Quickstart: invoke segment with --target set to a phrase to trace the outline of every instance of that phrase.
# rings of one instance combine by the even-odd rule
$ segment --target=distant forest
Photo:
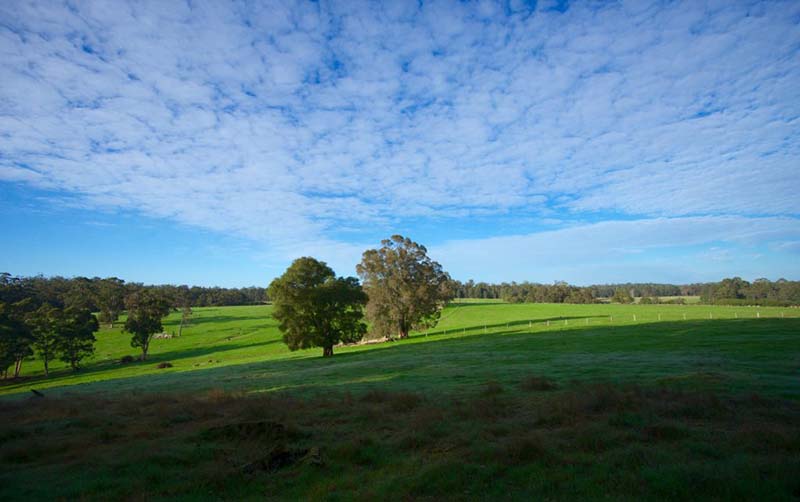
[[[636,297],[641,298],[643,303],[684,303],[683,297],[699,295],[701,303],[738,305],[772,305],[777,306],[800,305],[800,281],[790,281],[783,279],[772,281],[762,278],[749,282],[735,276],[715,283],[698,283],[683,285],[652,283],[632,283],[595,285],[584,287],[573,286],[565,282],[557,282],[553,284],[543,284],[526,282],[518,283],[514,282],[495,284],[471,281],[464,282],[454,281],[454,298],[500,299],[513,303],[591,303],[610,300],[623,302],[633,302]]]
[[[777,306],[800,305],[800,281],[757,279],[751,283],[735,276],[715,283],[699,283],[684,285],[649,283],[604,284],[581,287],[562,282],[547,284],[516,282],[495,284],[470,281],[452,281],[452,296],[457,299],[500,299],[513,303],[592,303],[604,301],[631,302],[638,297],[642,303],[683,303],[683,297],[699,295],[701,303],[737,305],[772,305]],[[112,298],[121,299],[136,291],[147,289],[160,293],[176,307],[185,306],[198,307],[264,304],[269,301],[265,287],[226,288],[179,285],[146,285],[139,283],[128,283],[118,278],[54,277],[35,276],[31,277],[19,277],[0,272],[0,303],[12,304],[27,299],[38,305],[47,303],[56,307],[79,305],[100,312]]]
[[[264,287],[225,288],[219,287],[204,287],[180,285],[145,285],[141,283],[129,283],[117,278],[95,278],[77,277],[72,278],[35,276],[31,277],[18,277],[5,273],[0,273],[0,303],[14,303],[28,298],[36,304],[46,303],[59,308],[78,305],[87,307],[94,311],[101,311],[104,303],[111,301],[115,298],[122,299],[134,292],[145,289],[158,292],[175,306],[187,305],[193,307],[243,305],[253,305],[267,302],[267,293]]]

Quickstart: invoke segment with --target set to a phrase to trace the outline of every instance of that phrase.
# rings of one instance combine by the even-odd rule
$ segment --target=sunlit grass
[[[671,378],[719,388],[744,389],[798,397],[799,389],[794,377],[800,347],[798,309],[685,305],[626,305],[507,304],[494,302],[463,302],[447,307],[435,329],[414,333],[408,340],[370,345],[337,347],[331,360],[320,359],[321,349],[290,352],[282,342],[269,306],[211,308],[195,309],[194,319],[179,338],[153,340],[149,361],[119,364],[123,355],[138,355],[118,326],[98,333],[97,354],[78,374],[57,363],[50,379],[44,379],[39,361],[27,361],[23,368],[24,380],[0,385],[0,393],[9,394],[59,387],[58,391],[99,392],[224,388],[252,391],[382,387],[402,389],[424,388],[435,391],[467,391],[491,379],[508,383],[529,370],[559,379],[591,379],[652,383]],[[165,321],[165,332],[176,332],[180,314],[173,314]],[[158,369],[157,364],[168,361],[172,368]],[[718,375],[714,380],[703,375]]]

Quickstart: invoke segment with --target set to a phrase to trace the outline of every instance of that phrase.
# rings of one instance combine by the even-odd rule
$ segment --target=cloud
[[[247,238],[293,252],[325,247],[352,254],[350,247],[412,221],[466,220],[477,215],[533,214],[548,218],[609,212],[614,217],[670,217],[691,215],[798,216],[800,121],[799,4],[795,2],[708,4],[701,2],[592,4],[511,2],[505,7],[488,3],[434,2],[419,5],[394,2],[271,3],[3,2],[0,13],[0,180],[76,195],[89,208],[136,210],[146,215]],[[795,229],[797,220],[779,220]]]

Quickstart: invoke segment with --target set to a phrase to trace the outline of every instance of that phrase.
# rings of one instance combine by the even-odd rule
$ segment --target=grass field
[[[320,349],[290,353],[283,345],[268,306],[196,309],[193,321],[180,338],[154,340],[149,361],[121,365],[122,355],[136,355],[127,335],[106,328],[98,334],[97,355],[76,375],[61,367],[45,380],[36,361],[26,362],[23,372],[31,378],[0,386],[0,490],[0,499],[105,498],[333,498],[353,499],[396,498],[598,498],[604,496],[626,499],[746,498],[791,499],[800,495],[800,324],[798,309],[665,305],[556,305],[465,302],[448,306],[438,327],[404,341],[336,348],[334,358],[322,359]],[[177,314],[166,322],[165,331],[177,330]],[[45,393],[45,398],[31,397],[30,387]],[[174,367],[157,369],[166,360]]]
[[[751,391],[796,398],[800,396],[796,378],[800,364],[799,309],[663,305],[650,306],[480,303],[466,302],[447,307],[438,326],[426,333],[415,333],[406,341],[338,348],[332,360],[321,360],[321,348],[291,353],[281,341],[276,323],[270,316],[271,306],[207,308],[195,309],[193,321],[180,338],[153,340],[148,361],[119,365],[122,355],[139,355],[119,328],[98,332],[97,354],[81,372],[74,373],[55,362],[51,378],[44,380],[40,362],[26,362],[22,374],[32,378],[0,386],[0,394],[28,393],[29,388],[59,392],[106,392],[163,391],[175,388],[198,390],[217,388],[258,392],[280,390],[324,391],[331,387],[352,390],[376,387],[383,389],[469,392],[489,380],[509,383],[532,371],[563,381],[577,380],[654,383],[664,379],[692,382],[721,389]],[[165,332],[177,331],[178,313],[165,321]],[[172,362],[173,368],[157,369],[158,362]]]

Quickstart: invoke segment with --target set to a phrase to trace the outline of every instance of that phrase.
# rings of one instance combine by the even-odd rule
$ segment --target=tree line
[[[757,279],[751,283],[735,276],[711,283],[696,283],[680,285],[657,283],[628,283],[582,286],[576,286],[560,281],[550,284],[544,284],[528,282],[507,282],[495,284],[470,280],[465,282],[453,281],[452,287],[455,299],[499,299],[512,303],[591,303],[605,301],[620,303],[632,303],[635,298],[641,298],[640,303],[681,303],[680,297],[691,296],[700,296],[701,303],[718,304],[750,304],[783,306],[790,305],[800,305],[800,282],[781,279],[774,282],[764,278]],[[662,300],[663,297],[677,297],[670,300]]]
[[[765,278],[760,278],[750,282],[739,277],[725,278],[721,282],[705,284],[701,290],[700,294],[702,302],[712,304],[744,305],[781,306],[793,306],[800,305],[800,281],[790,281],[782,279],[773,282]]]
[[[80,304],[96,312],[121,306],[124,298],[135,291],[148,290],[155,292],[175,303],[187,303],[192,307],[245,305],[254,305],[266,303],[268,299],[265,287],[222,288],[179,285],[146,285],[134,282],[127,282],[116,277],[104,278],[95,277],[91,278],[81,277],[67,278],[58,276],[52,277],[37,276],[29,277],[19,277],[6,273],[0,273],[0,302],[13,303],[28,298],[37,305],[48,304],[59,307]]]
[[[574,286],[562,281],[557,281],[552,284],[546,284],[527,282],[517,282],[489,283],[470,280],[465,282],[453,281],[454,298],[499,299],[514,303],[524,302],[533,303],[592,303],[595,299],[606,298],[612,298],[618,290],[624,290],[634,297],[690,296],[699,295],[704,284],[677,285],[653,283],[633,283],[580,286]]]

